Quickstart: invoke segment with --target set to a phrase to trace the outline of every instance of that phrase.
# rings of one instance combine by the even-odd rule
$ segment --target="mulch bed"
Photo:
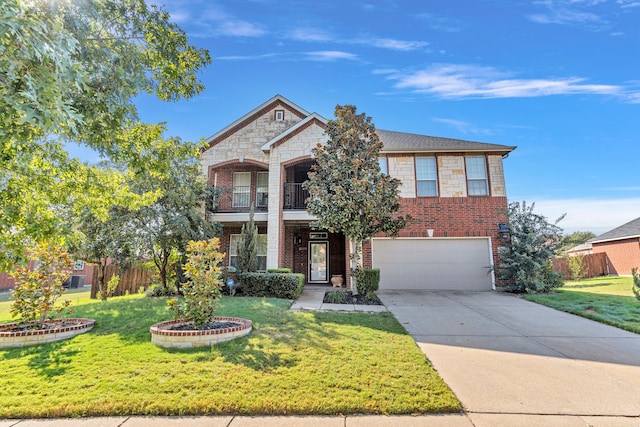
[[[0,325],[0,331],[5,332],[18,332],[29,331],[46,330],[51,331],[68,327],[79,325],[83,323],[83,322],[77,320],[69,319],[71,320],[66,320],[62,320],[54,321],[45,321],[42,327],[38,327],[32,324],[18,324]]]
[[[323,303],[344,304],[372,305],[383,305],[379,298],[374,294],[371,298],[367,298],[365,294],[359,294],[354,296],[351,291],[339,290],[333,290],[329,291],[326,291],[323,299]],[[334,295],[332,294],[338,294],[339,296]]]

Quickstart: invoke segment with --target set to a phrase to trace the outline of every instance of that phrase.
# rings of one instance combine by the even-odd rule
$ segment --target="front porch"
[[[282,243],[284,251],[281,266],[289,268],[295,273],[305,274],[306,284],[326,286],[332,286],[330,280],[332,275],[343,275],[345,285],[349,282],[347,269],[348,259],[346,240],[343,234],[338,234],[314,230],[310,228],[309,224],[285,224],[284,240]]]

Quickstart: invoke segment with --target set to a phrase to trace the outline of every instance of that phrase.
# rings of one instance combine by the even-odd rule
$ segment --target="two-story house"
[[[364,267],[381,268],[381,289],[418,289],[491,290],[496,284],[488,268],[497,262],[498,224],[506,222],[507,199],[502,161],[515,147],[381,130],[376,130],[384,145],[379,159],[382,171],[401,180],[401,214],[410,214],[415,219],[394,239],[379,235],[364,244],[363,251]],[[222,247],[227,253],[226,263],[234,265],[237,259],[237,243],[242,225],[248,221],[250,207],[255,206],[254,220],[259,228],[259,268],[286,267],[306,275],[307,284],[328,284],[332,275],[341,274],[349,281],[349,247],[345,236],[311,228],[314,219],[305,209],[307,194],[302,186],[313,163],[312,148],[328,139],[324,129],[328,120],[316,113],[311,113],[278,94],[207,139],[208,147],[201,155],[202,170],[210,184],[223,190],[216,212],[208,219],[223,223]]]

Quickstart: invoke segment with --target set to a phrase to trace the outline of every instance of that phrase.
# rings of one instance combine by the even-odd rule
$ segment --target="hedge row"
[[[240,273],[238,277],[240,284],[240,290],[244,296],[267,297],[290,299],[297,299],[300,295],[304,286],[304,274],[282,273]]]

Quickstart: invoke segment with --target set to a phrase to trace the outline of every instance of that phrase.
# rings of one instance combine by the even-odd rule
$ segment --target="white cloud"
[[[386,78],[397,81],[394,86],[399,89],[408,89],[417,93],[423,93],[446,99],[465,98],[507,98],[536,97],[554,95],[581,94],[619,95],[621,91],[620,86],[584,84],[585,78],[570,77],[566,78],[536,79],[514,79],[508,74],[489,67],[482,67],[470,65],[438,64],[423,70],[392,74]]]
[[[620,4],[622,9],[631,8],[640,7],[640,1],[628,0],[618,0],[617,3]]]
[[[251,55],[241,56],[243,55],[226,56],[222,56],[214,58],[217,60],[257,60],[273,58],[278,57],[283,55],[276,53],[266,53],[268,54]]]
[[[293,30],[288,33],[289,38],[299,41],[320,42],[324,42],[334,40],[330,33],[323,29],[313,28],[298,28]]]
[[[336,44],[351,44],[364,45],[384,49],[400,51],[412,51],[427,46],[428,42],[420,41],[401,40],[397,39],[374,37],[364,37],[351,39],[347,38],[339,38],[333,35],[326,30],[312,27],[303,27],[291,30],[287,34],[287,38],[297,41],[308,42],[332,42]]]
[[[546,216],[549,222],[553,222],[566,212],[566,217],[558,224],[566,234],[576,231],[591,231],[598,235],[624,224],[640,216],[640,198],[614,199],[547,199],[523,198],[528,202],[535,202],[534,212]],[[514,202],[521,199],[513,199]]]
[[[487,129],[478,128],[467,122],[462,121],[453,119],[443,118],[432,118],[432,122],[433,121],[445,124],[451,126],[459,132],[465,134],[488,135],[492,134],[491,130]]]
[[[401,51],[411,51],[427,46],[428,44],[427,42],[419,41],[409,41],[385,38],[366,38],[364,39],[356,39],[346,43],[351,43],[371,46],[374,47],[392,50]]]
[[[219,22],[217,26],[218,27],[216,32],[218,35],[246,37],[259,37],[265,35],[266,31],[261,27],[246,21],[238,20],[226,20],[228,21]]]
[[[305,55],[307,55],[308,59],[315,61],[321,61],[328,62],[338,60],[356,60],[358,59],[357,55],[351,53],[340,51],[317,51],[313,52],[306,52]]]

